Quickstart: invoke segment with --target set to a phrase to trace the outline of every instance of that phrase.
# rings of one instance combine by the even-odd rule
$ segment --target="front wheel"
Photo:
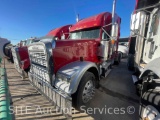
[[[150,89],[141,96],[140,106],[139,110],[140,120],[159,120],[160,118],[160,106],[159,108],[160,104],[160,91]]]
[[[95,93],[95,78],[94,74],[90,72],[86,72],[82,78],[78,88],[78,90],[75,97],[76,97],[76,106],[79,110],[80,106],[87,104],[93,97]]]
[[[121,53],[118,53],[118,57],[117,60],[114,61],[115,66],[116,65],[119,65],[121,61],[122,55]]]

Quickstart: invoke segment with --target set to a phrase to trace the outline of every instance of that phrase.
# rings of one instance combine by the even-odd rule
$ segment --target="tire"
[[[121,61],[122,55],[121,57],[121,53],[118,53],[118,60],[114,61],[115,66],[116,65],[119,65]]]
[[[160,104],[160,90],[151,89],[145,92],[144,93],[141,97],[139,110],[139,114],[140,120],[159,120],[154,118],[156,118],[156,117],[160,119],[160,116],[158,116],[160,112],[160,106],[159,108]],[[155,113],[152,112],[154,111]],[[147,119],[148,118],[150,119]]]
[[[139,96],[141,95],[142,82],[142,80],[141,82],[140,80],[135,83],[136,94]]]
[[[128,70],[133,71],[134,71],[134,55],[130,54],[129,53],[128,58],[127,64]]]
[[[76,105],[74,106],[78,109],[81,109],[79,108],[83,105],[86,105],[93,97],[94,96],[96,83],[95,82],[95,77],[93,73],[87,71],[83,76],[80,83],[77,91],[75,95],[74,94],[73,103],[74,101]],[[90,98],[89,99],[85,99],[87,98],[85,94],[85,92],[87,92],[90,91],[90,94],[88,94]],[[91,86],[91,84],[93,85],[92,88],[89,88],[88,84],[89,85],[90,83]],[[88,88],[86,87],[88,86]]]
[[[122,52],[119,53],[121,58],[122,60],[124,57],[123,53]]]

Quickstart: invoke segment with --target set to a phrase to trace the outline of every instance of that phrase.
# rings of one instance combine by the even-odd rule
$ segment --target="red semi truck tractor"
[[[12,48],[12,51],[14,62],[15,67],[18,72],[19,72],[23,79],[27,77],[28,72],[30,68],[30,62],[28,52],[28,45],[32,44],[30,43],[38,42],[39,40],[39,38],[30,38],[30,39],[23,41],[21,41],[19,46],[15,47]],[[70,29],[71,25],[65,25],[67,26],[63,26],[61,27],[50,31],[46,36],[51,36],[55,38],[56,40],[61,39],[61,37],[67,38],[69,34],[69,27]]]
[[[7,60],[13,63],[14,63],[13,57],[12,54],[12,48],[15,47],[16,47],[15,45],[14,47],[11,43],[9,46],[8,44],[5,48],[5,52],[7,56],[6,55]],[[17,48],[18,47],[26,46],[26,44],[27,40],[22,40],[17,44]]]
[[[121,19],[116,14],[112,14],[108,12],[106,12],[81,20],[74,25],[70,29],[70,35],[69,39],[57,41],[52,37],[45,37],[40,40],[40,42],[31,44],[28,48],[31,64],[29,75],[29,79],[32,81],[37,81],[42,88],[46,86],[46,84],[50,84],[55,89],[56,93],[63,97],[67,99],[69,98],[73,98],[72,102],[73,101],[77,107],[90,101],[94,95],[95,88],[98,87],[98,84],[101,77],[106,77],[110,70],[112,65],[120,62],[118,51],[118,41],[120,33],[120,27]]]
[[[29,71],[30,61],[29,62],[28,50],[27,46],[32,43],[34,42],[38,42],[39,40],[35,38],[31,38],[24,41],[21,41],[18,46],[12,47],[12,54],[14,63],[15,69],[19,72],[23,79],[27,76],[27,72]]]

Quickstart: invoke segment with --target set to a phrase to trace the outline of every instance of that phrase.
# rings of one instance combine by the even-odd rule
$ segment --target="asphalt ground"
[[[96,111],[93,115],[92,112],[89,111],[90,114],[94,119],[99,120],[139,120],[138,116],[139,110],[139,97],[134,93],[136,93],[134,84],[132,80],[132,72],[127,70],[127,60],[123,58],[119,66],[113,66],[113,68],[107,77],[102,80],[101,80],[100,84],[101,88],[96,91],[96,94],[93,100],[87,106],[87,107],[91,107],[92,109]],[[98,111],[97,109],[95,110],[95,108],[98,108]]]

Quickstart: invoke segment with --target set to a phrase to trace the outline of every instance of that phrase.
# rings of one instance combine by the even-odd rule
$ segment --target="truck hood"
[[[55,68],[55,72],[60,68],[63,66],[75,61],[80,61],[81,57],[84,61],[87,61],[98,62],[97,51],[98,51],[97,48],[98,50],[99,41],[93,40],[95,39],[91,40],[91,39],[89,40],[60,40],[58,41],[57,39],[56,43],[55,48],[52,49],[53,55],[53,60]]]
[[[29,58],[28,51],[28,47],[26,46],[21,46],[23,47],[18,47],[18,52],[20,59],[20,61],[24,60]]]

